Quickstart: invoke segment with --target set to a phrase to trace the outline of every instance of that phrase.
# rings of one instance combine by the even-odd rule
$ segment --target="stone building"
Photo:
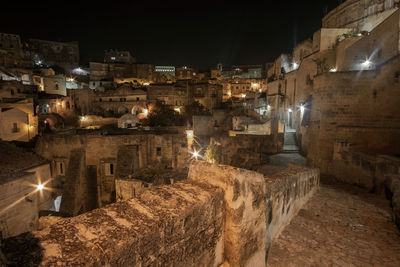
[[[193,81],[190,85],[190,91],[193,97],[193,100],[198,102],[205,107],[209,111],[220,107],[222,102],[222,85],[215,83],[211,80],[206,80],[202,81]]]
[[[29,61],[27,62],[24,57],[23,45],[22,47],[20,36],[15,34],[0,33],[0,66],[9,67],[30,67]]]
[[[192,102],[190,98],[188,83],[178,83],[168,84],[156,83],[152,84],[147,87],[148,93],[148,100],[152,102],[159,101],[166,105],[175,106],[182,106],[191,104]]]
[[[6,81],[0,80],[0,102],[13,102],[26,99],[27,98],[34,98],[37,93],[37,87],[35,86],[25,85],[21,82],[16,80]]]
[[[31,39],[29,41],[29,47],[34,64],[39,65],[46,65],[48,66],[57,65],[65,69],[65,71],[70,72],[79,66],[79,49],[78,42],[58,42],[45,40]]]
[[[104,62],[107,63],[120,63],[129,64],[137,62],[135,61],[137,60],[133,57],[131,55],[129,51],[111,50],[113,49],[105,51]]]
[[[222,71],[221,77],[224,78],[236,78],[255,79],[259,79],[264,78],[264,69],[262,65],[234,65],[230,68],[224,68]]]
[[[312,41],[308,40],[298,45],[292,55],[282,55],[275,62],[274,66],[268,70],[267,89],[267,102],[271,109],[270,113],[271,119],[283,122],[288,130],[296,130],[297,142],[312,164],[320,168],[322,172],[332,174],[333,170],[331,162],[334,156],[334,147],[340,143],[351,144],[352,149],[358,151],[394,155],[400,151],[396,137],[398,133],[398,98],[394,97],[398,87],[398,61],[400,49],[400,11],[389,1],[346,1],[324,18],[323,28],[314,33]],[[335,28],[343,25],[329,24],[333,14],[340,16],[344,14],[359,14],[352,9],[368,11],[369,4],[391,7],[384,10],[378,9],[377,14],[366,15],[354,24],[344,24],[345,28]],[[366,23],[370,25],[367,32],[361,31]],[[387,14],[377,21],[377,16]]]
[[[147,93],[145,88],[136,88],[129,84],[123,84],[115,89],[109,90],[102,92],[95,92],[93,100],[93,110],[102,113],[109,112],[115,115],[122,115],[128,113],[136,115],[143,112],[147,105]]]
[[[347,0],[336,8],[331,11],[322,19],[322,28],[354,28],[357,32],[370,31],[382,22],[397,10],[399,4],[399,0]]]
[[[7,141],[22,141],[26,142],[30,140],[35,137],[38,133],[38,118],[34,111],[34,105],[32,99],[27,99],[12,103],[0,103],[0,139]]]
[[[144,168],[171,168],[179,170],[186,167],[187,149],[187,142],[183,131],[160,132],[127,130],[120,129],[118,134],[107,134],[99,132],[95,134],[47,135],[41,138],[37,144],[36,152],[45,158],[54,162],[55,166],[62,167],[56,176],[63,184],[63,201],[61,205],[61,211],[71,215],[75,215],[115,201],[115,179],[126,177]],[[75,184],[82,185],[77,188]]]
[[[48,189],[53,185],[50,165],[48,161],[32,153],[23,150],[9,143],[0,141],[0,231],[4,237],[14,236],[27,231],[37,230],[40,210],[55,210],[53,196]],[[43,183],[44,187],[43,190],[38,190],[36,186]]]
[[[190,80],[196,78],[197,72],[196,70],[190,67],[184,66],[180,67],[177,67],[175,71],[175,76],[177,80]]]
[[[70,90],[69,93],[72,102],[76,105],[76,109],[83,115],[90,114],[113,116],[120,116],[124,114],[129,113],[136,115],[142,113],[147,108],[148,100],[146,88],[137,88],[128,83],[124,83],[115,88],[102,91],[95,91],[91,89],[84,89]]]

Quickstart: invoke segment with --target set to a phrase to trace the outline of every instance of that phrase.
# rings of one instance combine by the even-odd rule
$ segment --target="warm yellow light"
[[[332,68],[331,67],[330,72],[336,72],[338,70],[336,68]]]
[[[241,94],[241,97],[244,98],[246,97],[246,94]]]
[[[44,184],[38,184],[37,186],[37,190],[41,191],[42,190],[44,189]]]
[[[81,118],[81,121],[85,121],[86,119],[85,115],[84,117],[83,115]]]
[[[57,105],[61,105],[61,102],[57,102]]]
[[[150,83],[147,82],[143,83],[143,85],[148,86],[149,84]]]
[[[175,111],[179,113],[181,112],[181,109],[178,107],[173,109],[175,110]]]
[[[33,129],[34,127],[35,126],[31,125],[30,124],[29,129]]]
[[[149,112],[149,110],[148,109],[144,109],[143,112],[144,115],[147,116]]]
[[[256,88],[260,85],[257,83],[252,83],[252,87],[255,88]]]
[[[193,150],[193,152],[191,152],[193,159],[194,157],[197,161],[198,157],[201,157],[200,152],[199,154],[200,151]]]
[[[187,130],[186,133],[187,133],[187,137],[189,138],[193,138],[193,130]]]
[[[227,96],[231,96],[231,92],[226,93],[229,95]]]

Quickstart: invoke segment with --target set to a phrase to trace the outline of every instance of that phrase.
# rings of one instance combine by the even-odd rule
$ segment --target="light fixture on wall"
[[[362,63],[360,64],[364,67],[368,67],[373,63],[368,59],[367,59]]]

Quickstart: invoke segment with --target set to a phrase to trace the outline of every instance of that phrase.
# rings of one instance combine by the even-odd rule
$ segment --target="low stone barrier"
[[[79,265],[92,266],[221,266],[265,266],[270,243],[297,212],[308,199],[319,185],[319,172],[315,169],[291,167],[279,173],[266,177],[260,173],[227,166],[209,164],[205,162],[195,162],[190,167],[188,179],[173,185],[152,188],[135,198],[117,203],[71,218],[65,219],[30,236],[30,242],[38,243],[43,250],[32,252],[40,266],[75,266]],[[24,258],[26,262],[13,262],[20,265],[29,262],[29,251],[23,250],[24,257],[19,258],[17,252],[12,252],[12,259],[17,260]],[[6,251],[6,259],[11,259]]]

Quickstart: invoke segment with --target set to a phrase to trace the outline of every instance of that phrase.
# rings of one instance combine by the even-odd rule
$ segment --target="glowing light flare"
[[[291,107],[290,109],[289,107],[288,112],[291,113],[292,111]]]
[[[144,109],[143,112],[143,113],[146,117],[147,115],[148,117],[149,111],[148,109]]]
[[[148,86],[150,84],[148,82],[144,82],[143,84],[144,86]]]
[[[35,193],[40,192],[40,196],[42,196],[43,190],[53,191],[53,189],[45,187],[45,185],[51,181],[53,179],[50,179],[42,183],[39,179],[38,184],[26,184],[31,187],[36,188],[30,192],[29,193],[24,195],[20,198],[15,201],[9,205],[0,210],[0,215],[24,200],[28,200],[31,195],[32,197]]]
[[[257,83],[252,83],[252,87],[255,88],[259,87],[259,84]]]
[[[270,110],[271,108],[271,106],[269,105],[267,105],[267,109]]]
[[[244,98],[246,97],[246,94],[241,94],[241,97]]]
[[[368,59],[367,59],[362,63],[360,64],[364,67],[368,67],[373,63]]]
[[[188,138],[193,138],[194,136],[193,130],[187,130],[186,133]]]
[[[83,115],[80,120],[83,121],[87,120],[86,119],[85,115],[84,117]]]
[[[328,71],[333,72],[337,72],[337,69],[336,68],[332,68]]]
[[[229,96],[233,95],[232,94],[230,91],[226,94]]]
[[[175,111],[179,113],[181,112],[181,109],[178,107],[174,108],[174,112]]]
[[[298,67],[298,65],[295,61],[293,64],[293,69],[297,69]]]
[[[197,160],[199,160],[197,159],[203,157],[200,155],[200,151],[192,150],[194,151],[190,152],[192,154],[192,158],[195,158]]]
[[[300,109],[301,113],[304,113],[305,107],[302,105],[300,105]]]

